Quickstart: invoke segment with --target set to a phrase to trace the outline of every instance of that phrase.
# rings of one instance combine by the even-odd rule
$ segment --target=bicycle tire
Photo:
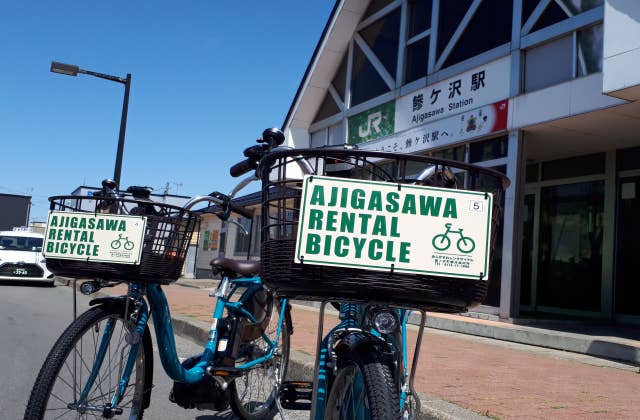
[[[134,248],[135,244],[131,241],[126,241],[124,244],[124,249],[127,250],[132,250]]]
[[[350,420],[361,419],[382,420],[397,419],[400,414],[399,398],[396,386],[389,366],[381,362],[379,354],[375,348],[368,347],[358,351],[345,350],[339,354],[338,362],[340,367],[332,383],[325,410],[325,420]]]
[[[284,318],[278,347],[279,355],[248,370],[240,377],[234,380],[230,386],[230,403],[232,410],[236,416],[242,419],[252,420],[263,419],[270,413],[279,395],[278,383],[282,382],[285,378],[289,359],[291,326],[289,322],[290,318],[286,313]],[[250,342],[241,345],[244,349],[236,362],[236,366],[246,362],[249,358],[261,356],[266,346],[265,340],[261,337]],[[265,332],[271,339],[275,337],[280,311],[280,301],[276,300],[277,304],[273,305],[269,323]],[[254,391],[264,383],[265,377],[268,382],[265,389]]]
[[[111,248],[115,250],[119,249],[121,245],[120,240],[116,239],[110,243]]]
[[[116,319],[116,324],[109,343],[109,347],[99,373],[89,394],[89,402],[96,407],[110,403],[114,390],[120,380],[117,359],[126,360],[129,354],[124,337],[125,330],[123,324],[124,304],[111,304],[92,307],[69,325],[59,338],[48,355],[38,375],[31,392],[24,416],[25,420],[52,418],[93,418],[100,413],[89,411],[83,414],[67,405],[75,402],[84,385],[82,378],[86,379],[93,365],[93,359],[84,359],[85,345],[96,350],[96,346],[102,336],[104,324],[107,319]],[[129,411],[128,418],[142,420],[144,409],[148,407],[152,383],[153,359],[151,336],[147,326],[144,333],[127,390],[119,407]],[[81,360],[75,360],[75,370],[73,356],[79,355]],[[74,375],[79,380],[71,387]],[[68,409],[67,413],[60,413],[61,409]],[[110,365],[115,359],[116,367]],[[115,338],[116,348],[112,349]],[[70,394],[67,399],[64,394]]]

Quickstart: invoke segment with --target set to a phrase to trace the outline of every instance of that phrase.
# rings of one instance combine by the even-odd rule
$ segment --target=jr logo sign
[[[348,140],[349,144],[356,144],[370,141],[379,138],[394,134],[395,116],[395,102],[390,102],[373,108],[365,112],[350,117],[348,121]]]
[[[360,138],[363,138],[378,134],[381,132],[380,125],[382,118],[382,114],[380,111],[374,112],[376,113],[369,114],[366,126],[359,126],[358,131]]]

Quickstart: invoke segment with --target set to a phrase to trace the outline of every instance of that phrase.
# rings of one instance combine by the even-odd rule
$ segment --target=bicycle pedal
[[[280,391],[280,400],[283,407],[289,408],[295,405],[299,400],[312,401],[312,394],[313,386],[312,382],[304,381],[283,381]]]
[[[211,367],[206,370],[209,375],[214,376],[229,378],[236,378],[242,376],[243,370],[232,367]]]

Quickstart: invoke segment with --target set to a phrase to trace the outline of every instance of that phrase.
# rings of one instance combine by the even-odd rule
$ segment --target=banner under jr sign
[[[305,176],[303,183],[302,208],[299,220],[295,259],[295,263],[337,266],[385,271],[487,280],[489,263],[492,197],[490,193],[429,187],[319,176]]]
[[[466,141],[495,132],[506,130],[508,115],[508,99],[487,106],[472,110],[428,124],[382,139],[369,142],[358,147],[363,150],[370,150],[403,153],[412,153],[433,148],[438,148],[462,141]]]
[[[104,262],[128,264],[139,264],[146,224],[146,217],[135,216],[50,211],[43,248],[43,253],[46,258],[54,258],[87,261]]]

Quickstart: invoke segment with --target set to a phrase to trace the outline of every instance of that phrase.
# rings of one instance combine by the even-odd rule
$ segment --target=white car
[[[47,269],[42,251],[44,235],[37,233],[26,231],[15,230],[13,231],[0,231],[0,281],[5,280],[17,280],[34,281],[47,284],[52,286],[54,282],[54,274]]]

